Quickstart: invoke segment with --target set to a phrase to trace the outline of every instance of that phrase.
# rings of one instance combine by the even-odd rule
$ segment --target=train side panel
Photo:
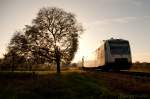
[[[105,44],[101,44],[103,45],[97,49],[96,56],[97,56],[96,59],[97,64],[96,65],[97,67],[102,66],[106,65],[105,64],[105,60],[106,62],[105,57],[106,55],[105,54],[106,50],[105,52]]]

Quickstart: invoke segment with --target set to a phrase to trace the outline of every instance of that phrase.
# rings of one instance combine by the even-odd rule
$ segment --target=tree
[[[16,68],[14,67],[20,64],[24,65],[25,63],[26,65],[30,55],[29,50],[30,50],[28,45],[28,41],[26,37],[23,32],[19,31],[16,31],[11,40],[8,47],[8,52],[5,56],[5,58],[4,58],[6,63],[9,62],[12,68],[12,71]]]
[[[13,47],[11,46],[13,48],[17,48],[20,50],[17,50],[20,55],[27,55],[28,58],[38,60],[36,59],[42,60],[43,64],[45,62],[54,63],[54,61],[57,65],[57,72],[59,75],[60,71],[60,63],[69,64],[74,57],[75,54],[78,48],[78,41],[79,35],[83,32],[83,28],[82,27],[77,21],[74,14],[66,12],[62,9],[53,7],[46,7],[48,8],[44,8],[40,9],[38,13],[36,18],[33,21],[31,26],[27,25],[26,24],[26,28],[24,30],[24,34],[22,35],[18,35],[19,39],[15,38],[12,38],[12,41],[18,42],[16,43],[12,43]]]
[[[70,62],[74,57],[76,50],[77,52],[78,44],[78,39],[79,35],[82,31],[83,30],[81,25],[78,24],[74,14],[66,12],[61,9],[48,7],[49,8],[44,8],[40,9],[36,18],[36,19],[33,20],[33,26],[25,33],[29,36],[33,35],[32,36],[32,37],[36,35],[35,40],[37,45],[45,49],[46,54],[40,56],[45,56],[51,60],[53,60],[57,65],[57,73],[60,73],[60,63],[61,61],[65,63],[70,63]],[[30,30],[36,30],[36,33],[30,32]],[[42,52],[41,54],[43,54]],[[48,53],[50,54],[47,54]]]
[[[21,65],[19,64],[22,64],[26,62],[25,58],[23,57],[25,56],[20,56],[14,51],[13,50],[9,51],[6,55],[5,53],[4,58],[2,64],[2,70],[10,70],[10,68],[12,72],[19,66]]]
[[[17,31],[16,31],[11,40],[8,47],[8,52],[5,56],[5,63],[10,65],[12,69],[12,71],[16,68],[14,67],[20,64],[28,66],[28,67],[25,68],[29,68],[30,72],[32,69],[32,65],[44,63],[45,62],[45,58],[41,57],[40,54],[36,54],[38,53],[38,46],[34,46],[34,44],[33,44],[34,42],[31,42],[31,38],[25,35],[25,32]],[[42,51],[41,53],[43,53]]]

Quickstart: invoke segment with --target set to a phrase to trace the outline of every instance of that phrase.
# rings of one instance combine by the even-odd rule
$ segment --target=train
[[[84,57],[82,60],[82,68],[85,69],[100,69],[108,71],[111,70],[129,70],[132,64],[131,50],[130,47],[129,41],[124,39],[118,39],[110,38],[112,39],[104,40],[103,41],[102,45],[95,50],[92,56],[93,57],[89,56],[93,59],[90,60],[90,58]]]

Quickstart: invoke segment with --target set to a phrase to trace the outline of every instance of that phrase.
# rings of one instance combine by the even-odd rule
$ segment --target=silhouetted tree
[[[6,70],[10,69],[9,70],[11,69],[11,71],[14,71],[17,67],[18,66],[21,64],[25,63],[25,58],[22,56],[18,56],[18,54],[14,51],[13,50],[9,51],[6,55],[5,53],[3,61],[2,66],[3,64],[2,69],[6,69],[4,70],[8,69]]]
[[[1,58],[0,59],[0,69],[1,71],[3,64],[3,60],[5,59]]]
[[[37,45],[39,49],[38,54],[40,54],[40,56],[43,56],[47,58],[51,61],[52,61],[56,62],[57,66],[57,73],[60,73],[60,63],[61,61],[65,63],[70,63],[72,59],[73,59],[78,47],[78,40],[79,34],[83,31],[82,26],[78,24],[74,14],[66,12],[61,9],[57,8],[53,7],[55,8],[47,7],[49,8],[43,8],[38,12],[37,16],[33,21],[33,26],[31,27],[27,26],[26,35],[29,37],[31,37],[32,45],[35,44],[34,46],[36,49]]]
[[[5,56],[5,61],[12,61],[10,62],[12,67],[12,71],[15,69],[13,68],[19,64],[26,64],[27,60],[29,56],[28,40],[27,39],[23,32],[17,31],[13,36],[9,44],[8,48],[8,52]]]
[[[24,61],[20,61],[20,64],[25,65],[23,64],[30,66],[28,67],[31,72],[32,68],[32,65],[40,63],[44,63],[41,58],[38,54],[36,54],[35,50],[37,47],[35,48],[32,44],[31,39],[27,36],[26,36],[24,32],[18,31],[13,35],[13,36],[9,44],[8,49],[8,53],[5,55],[6,59],[5,57],[6,61],[8,59],[12,61],[11,63],[13,64],[17,57],[18,59],[23,58],[24,58]],[[32,48],[34,47],[35,49]],[[16,63],[15,65],[17,65]]]
[[[75,54],[78,48],[78,41],[79,35],[83,32],[83,28],[82,27],[77,21],[74,14],[66,12],[63,10],[59,8],[51,7],[46,7],[48,8],[44,8],[40,9],[38,13],[36,18],[34,19],[32,23],[33,23],[32,26],[26,25],[26,27],[23,34],[16,35],[16,38],[12,38],[12,41],[15,41],[15,43],[11,43],[10,45],[11,47],[9,48],[17,48],[17,53],[19,53],[21,55],[26,55],[28,59],[36,60],[36,62],[43,62],[41,63],[47,62],[51,63],[55,62],[57,65],[57,72],[59,75],[60,71],[60,64],[61,62],[67,64],[69,64],[74,57]]]

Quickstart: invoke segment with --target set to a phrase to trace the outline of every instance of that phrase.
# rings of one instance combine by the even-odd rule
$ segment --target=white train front
[[[85,57],[83,61],[84,61],[83,66],[83,68],[99,68],[105,70],[127,70],[131,67],[132,63],[131,54],[130,45],[128,40],[120,39],[107,39],[109,40],[104,40],[102,45],[97,49],[96,50],[93,54],[92,56],[93,58],[91,61],[90,58]]]

